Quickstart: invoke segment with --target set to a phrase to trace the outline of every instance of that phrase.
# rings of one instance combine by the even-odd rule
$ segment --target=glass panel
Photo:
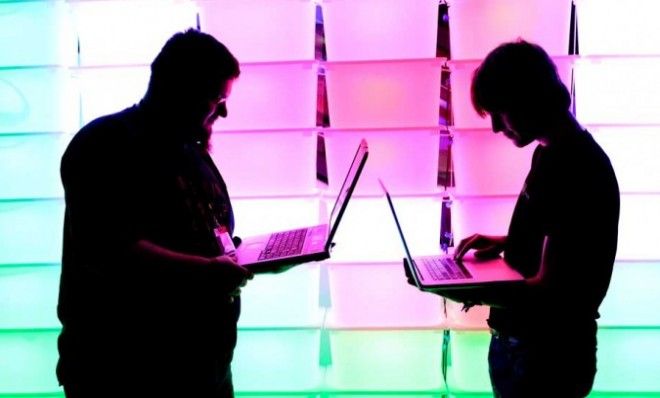
[[[29,267],[0,267],[0,311],[0,329],[41,328],[59,328],[60,324],[56,315],[56,310],[59,288],[60,266]]]
[[[193,4],[187,1],[163,0],[136,0],[132,1],[77,1],[69,3],[73,11],[75,28],[78,34],[80,50],[79,60],[81,66],[97,65],[150,64],[170,36],[189,27],[196,27],[196,10]]]
[[[317,191],[316,180],[316,157],[317,137],[315,132],[280,131],[274,132],[249,133],[243,132],[218,132],[212,135],[212,157],[223,175],[232,195],[243,196],[274,195],[297,195],[312,194]]]
[[[0,135],[0,157],[2,161],[0,165],[0,199],[25,198],[44,198],[61,197],[63,193],[59,175],[60,161],[61,156],[70,137],[57,134],[39,134],[37,135]]]
[[[436,56],[436,46],[438,19],[438,1],[428,0],[324,0],[322,2],[328,60],[364,60],[387,59],[432,58]]]
[[[598,322],[602,326],[649,326],[660,327],[660,292],[657,287],[660,283],[660,262],[617,262],[615,266],[610,286],[604,301],[599,310],[601,317]]]
[[[434,391],[441,392],[445,389],[440,370],[442,358],[442,331],[410,331],[330,331],[330,342],[332,363],[327,369],[325,386],[327,390],[373,391]]]
[[[476,0],[452,0],[448,9],[450,21],[450,38],[451,54],[453,59],[480,59],[485,57],[487,53],[501,43],[521,38],[542,45],[550,55],[564,55],[568,53],[571,0],[492,0],[488,1]]]
[[[317,67],[313,62],[302,63],[241,65],[241,75],[233,86],[231,94],[227,102],[228,114],[227,119],[220,119],[215,125],[216,130],[275,129],[308,128],[316,126],[317,82]]]
[[[241,316],[238,327],[245,328],[307,327],[320,327],[324,311],[319,305],[319,264],[310,263],[301,265],[280,274],[259,274],[242,289]]]
[[[286,391],[286,392],[318,390],[321,382],[322,372],[319,363],[319,354],[320,330],[286,330],[250,331],[240,330],[238,338],[238,342],[234,355],[232,366],[234,385],[237,392]]]
[[[657,226],[660,225],[660,195],[622,195],[621,200],[621,209],[619,225],[619,238],[617,254],[617,260],[660,260],[660,246],[657,241]]]
[[[71,28],[70,16],[66,4],[62,0],[46,1],[0,2],[0,66],[65,65],[71,65],[75,62],[76,50],[76,41]]]
[[[452,153],[455,176],[455,195],[517,195],[523,187],[525,179],[530,167],[533,152],[536,147],[534,143],[524,148],[518,148],[507,138],[501,134],[495,134],[489,131],[481,130],[472,131],[462,130],[455,132],[452,148]]]
[[[213,35],[226,45],[241,62],[293,60],[314,60],[315,4],[310,0],[216,0],[212,1],[198,0],[200,16],[200,25],[202,30]]]
[[[638,59],[614,58],[602,58],[589,60],[583,59],[576,63],[575,75],[576,93],[576,110],[578,118],[582,123],[593,124],[656,124],[660,122],[660,76],[657,72],[660,68],[660,58],[642,58]]]
[[[326,65],[326,75],[330,124],[334,128],[435,126],[439,123],[441,64],[440,60],[409,61],[330,63]]]
[[[405,254],[389,207],[384,197],[377,198],[353,198],[349,204],[334,239],[336,246],[333,248],[331,262],[401,262]],[[441,203],[440,198],[406,198],[394,197],[393,201],[409,247],[414,256],[439,253],[440,209]]]
[[[50,393],[60,391],[55,373],[55,369],[58,357],[57,346],[56,342],[59,332],[55,331],[36,332],[32,331],[22,331],[18,332],[0,332],[0,382],[0,394],[13,393]]]
[[[490,235],[506,235],[513,210],[515,206],[516,196],[510,196],[508,197],[490,197],[458,198],[453,202],[452,213],[452,224],[455,242],[459,242],[462,239],[476,233],[480,233]]]
[[[327,218],[321,216],[320,209],[321,204],[318,198],[296,198],[276,199],[272,198],[254,199],[241,199],[232,199],[232,205],[234,210],[236,222],[235,234],[244,237],[303,227],[316,225],[327,221]],[[232,188],[229,184],[229,192],[232,193]]]
[[[333,131],[324,133],[326,149],[329,186],[331,192],[338,192],[341,187],[362,138],[366,139],[369,147],[369,156],[355,190],[356,195],[381,195],[382,191],[377,179],[382,179],[391,194],[415,194],[437,192],[438,157],[440,144],[440,135],[436,129],[423,130],[372,131]]]
[[[489,331],[452,331],[450,347],[451,353],[451,359],[449,369],[449,381],[452,391],[461,392],[490,392],[492,391],[488,369],[488,350],[491,336]]]
[[[0,133],[63,132],[71,132],[78,126],[78,106],[76,94],[70,73],[66,68],[46,68],[0,69]]]
[[[443,322],[441,298],[435,295],[421,292],[407,283],[402,263],[398,262],[393,264],[329,264],[330,300],[331,305],[326,318],[326,326],[332,328],[357,328],[370,327],[380,328],[439,327]]]
[[[660,39],[656,16],[660,13],[660,4],[655,0],[638,0],[628,1],[624,4],[616,0],[579,0],[575,2],[579,16],[579,39],[580,53],[584,55],[593,55],[612,54],[616,55],[633,54],[658,54],[658,43]]]
[[[135,67],[118,67],[79,69],[76,74],[81,93],[81,101],[82,121],[83,125],[98,117],[120,111],[140,101],[147,89],[151,70],[146,66],[137,66]]]
[[[14,201],[0,202],[0,264],[51,263],[60,263],[61,257],[64,204],[62,200],[39,200],[37,201]]]

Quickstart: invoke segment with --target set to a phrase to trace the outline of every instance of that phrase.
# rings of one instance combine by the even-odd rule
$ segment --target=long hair
[[[552,60],[541,46],[521,40],[505,43],[490,52],[474,73],[471,86],[471,97],[474,108],[482,117],[488,113],[509,111],[513,109],[525,111],[534,114],[565,112],[571,104],[571,97],[568,90],[559,77],[556,67]]]

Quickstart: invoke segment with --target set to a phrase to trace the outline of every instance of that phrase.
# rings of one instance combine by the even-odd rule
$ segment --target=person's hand
[[[460,241],[460,242],[454,251],[454,258],[458,260],[462,259],[469,250],[474,249],[475,251],[474,256],[479,259],[485,259],[494,258],[500,255],[505,248],[506,238],[505,236],[492,236],[477,234],[471,236]]]
[[[220,274],[223,285],[229,291],[231,296],[236,296],[240,295],[241,287],[243,287],[248,283],[246,282],[254,277],[253,273],[246,268],[237,264],[235,251],[228,254],[215,257],[211,260],[210,266],[213,267],[214,271]]]

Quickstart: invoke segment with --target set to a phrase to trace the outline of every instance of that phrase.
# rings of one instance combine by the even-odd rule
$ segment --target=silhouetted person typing
[[[529,172],[517,202],[506,236],[473,235],[461,241],[453,253],[459,259],[474,248],[476,257],[490,257],[503,253],[506,260],[526,278],[523,284],[471,289],[442,295],[468,305],[485,304],[491,307],[488,322],[492,332],[489,356],[490,377],[496,397],[584,397],[590,392],[596,371],[597,321],[598,309],[606,294],[611,278],[617,245],[619,210],[619,191],[616,178],[607,155],[569,111],[571,99],[568,91],[560,79],[553,62],[540,46],[522,41],[502,44],[487,55],[472,77],[472,103],[481,116],[490,115],[494,133],[500,132],[519,148],[537,142]]]
[[[226,185],[207,152],[212,126],[216,119],[227,115],[226,101],[240,72],[238,62],[225,46],[211,36],[195,30],[188,30],[169,39],[151,65],[151,76],[147,92],[140,103],[115,114],[98,118],[82,128],[71,141],[62,159],[61,170],[66,202],[63,255],[58,314],[63,326],[58,342],[60,355],[56,373],[68,397],[233,397],[230,366],[237,335],[236,325],[240,310],[239,290],[253,275],[236,263],[230,252],[225,253],[220,236],[231,236],[234,228],[234,217]]]

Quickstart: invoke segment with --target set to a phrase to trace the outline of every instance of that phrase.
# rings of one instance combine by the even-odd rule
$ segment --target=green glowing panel
[[[40,200],[36,201],[14,201],[0,202],[0,264],[39,263],[59,263],[61,259],[62,231],[64,204],[62,200]]]
[[[479,392],[488,393],[492,390],[488,370],[488,364],[487,359],[490,340],[491,336],[489,332],[485,331],[451,331],[450,357],[448,371],[451,390],[455,392]]]
[[[330,343],[331,363],[327,369],[325,388],[330,391],[340,391],[344,390],[355,391],[443,391],[445,387],[441,377],[442,345],[442,332],[437,330],[416,330],[366,331],[330,331]]]
[[[610,287],[606,297],[599,311],[601,315],[599,326],[655,326],[660,327],[660,285],[660,262],[619,262],[615,266]]]
[[[600,329],[598,335],[598,371],[594,385],[594,391],[599,392],[660,392],[660,341],[660,328],[656,329]]]
[[[56,309],[59,287],[60,266],[46,266],[28,267],[0,267],[0,316],[0,329],[47,328],[59,328],[60,324],[56,316]]]
[[[79,117],[76,94],[72,83],[71,72],[64,68],[52,67],[41,67],[39,68],[7,69],[0,68],[0,133],[65,132],[73,132],[77,125]]]
[[[68,136],[57,134],[37,134],[35,135],[0,135],[0,183],[0,199],[25,198],[45,198],[62,197],[63,193],[59,173],[60,159],[69,140]]]
[[[60,0],[50,1],[0,2],[0,66],[55,65],[64,65],[71,64],[75,59],[76,43],[66,3]]]
[[[56,341],[59,332],[55,331],[40,332],[36,331],[20,331],[16,332],[0,332],[0,394],[13,393],[52,393],[60,390],[55,374],[55,368],[58,357]]]
[[[232,366],[235,388],[237,392],[257,392],[280,391],[295,392],[314,391],[319,389],[322,376],[322,369],[319,364],[320,340],[320,330],[274,330],[252,331],[240,330]]]
[[[279,274],[259,274],[242,289],[242,310],[238,328],[309,327],[321,327],[323,311],[319,305],[319,264],[304,264]]]

